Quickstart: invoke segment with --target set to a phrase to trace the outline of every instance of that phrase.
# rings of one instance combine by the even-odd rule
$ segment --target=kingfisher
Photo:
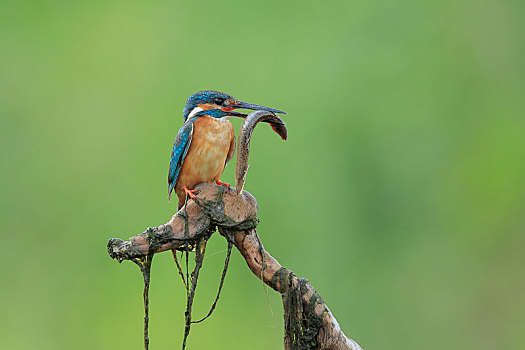
[[[233,117],[239,117],[246,118],[246,114],[235,112],[235,109],[261,110],[285,114],[285,112],[276,109],[244,102],[239,100],[228,94],[219,91],[208,90],[197,92],[188,98],[183,111],[183,119],[184,123],[177,133],[172,150],[168,178],[168,201],[174,189],[177,195],[179,209],[184,205],[187,195],[191,198],[195,198],[195,186],[200,183],[215,183],[219,185],[229,186],[229,184],[220,182],[220,178],[226,165],[232,158],[235,148],[235,136],[233,127],[228,118]]]

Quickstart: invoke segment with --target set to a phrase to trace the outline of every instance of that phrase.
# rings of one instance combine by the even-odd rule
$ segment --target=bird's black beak
[[[247,114],[245,114],[233,111],[227,111],[228,115],[236,117],[246,118],[247,116]]]
[[[229,107],[236,108],[246,109],[267,111],[275,113],[286,114],[286,112],[275,109],[268,107],[263,106],[244,102],[240,101],[236,101],[236,103],[229,106]],[[240,114],[242,113],[237,113]]]

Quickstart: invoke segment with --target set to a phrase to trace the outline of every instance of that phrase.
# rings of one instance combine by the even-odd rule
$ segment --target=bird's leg
[[[187,195],[191,198],[194,199],[196,198],[195,194],[196,190],[191,190],[186,187],[184,187],[182,188]]]
[[[216,180],[216,184],[219,185],[223,185],[227,187],[228,189],[231,185],[228,183],[224,183],[219,180]]]

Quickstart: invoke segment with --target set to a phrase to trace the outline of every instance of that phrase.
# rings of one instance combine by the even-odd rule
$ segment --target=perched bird
[[[239,101],[232,96],[222,92],[208,90],[198,92],[189,97],[183,112],[184,123],[178,132],[172,150],[168,178],[168,198],[169,200],[174,189],[178,197],[179,209],[183,206],[187,195],[194,198],[194,189],[197,184],[205,182],[215,182],[219,185],[230,185],[220,182],[220,177],[226,165],[232,157],[235,149],[235,136],[233,126],[228,119],[233,116],[238,117],[246,117],[246,114],[232,111],[238,108],[256,110],[261,110],[286,114],[285,112],[275,109]]]

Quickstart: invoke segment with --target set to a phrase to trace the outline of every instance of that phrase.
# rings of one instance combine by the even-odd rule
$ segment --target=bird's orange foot
[[[219,180],[216,180],[216,184],[219,185],[223,185],[227,187],[228,189],[231,185],[228,183],[224,183]]]
[[[183,187],[184,192],[191,198],[194,199],[196,198],[195,192],[197,191],[195,190],[190,190],[186,187]]]

